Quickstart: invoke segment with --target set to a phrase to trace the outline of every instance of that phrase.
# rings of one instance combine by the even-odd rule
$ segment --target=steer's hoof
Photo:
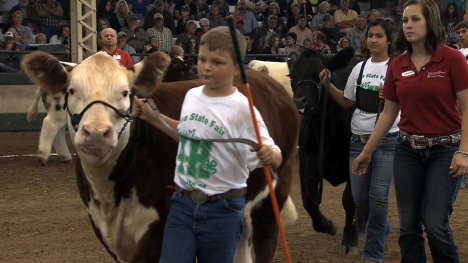
[[[42,166],[46,166],[45,165],[47,161],[48,160],[42,157],[38,157],[38,161]]]
[[[358,247],[356,246],[352,247],[344,245],[341,245],[340,248],[340,254],[347,255],[345,254],[352,255],[357,255],[358,253]]]
[[[74,163],[73,159],[70,159],[66,160],[62,159],[62,162],[68,164],[74,164]]]
[[[332,227],[329,232],[330,235],[336,235],[337,231],[337,229],[336,224],[332,221],[331,220]]]

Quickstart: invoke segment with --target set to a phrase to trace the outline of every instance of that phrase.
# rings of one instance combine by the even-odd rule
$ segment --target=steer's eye
[[[127,97],[129,93],[129,91],[124,91],[122,95],[124,96],[122,97]]]
[[[75,91],[74,89],[69,89],[68,92],[70,95],[74,95]]]

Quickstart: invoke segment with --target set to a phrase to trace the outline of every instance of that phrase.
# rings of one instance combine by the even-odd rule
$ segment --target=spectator
[[[171,60],[175,58],[179,58],[183,59],[184,50],[179,46],[177,45],[172,45],[168,55],[170,55],[169,56]]]
[[[118,48],[130,54],[131,52],[132,54],[136,53],[135,49],[127,44],[127,36],[125,32],[119,32],[118,35]],[[131,56],[131,58],[134,64],[136,64],[141,61],[141,58],[138,56]]]
[[[15,41],[20,43],[24,45],[27,44],[33,44],[34,42],[34,36],[29,27],[25,26],[22,25],[22,16],[23,18],[21,11],[17,11],[11,15],[11,21],[12,26],[7,30],[14,33],[16,38]]]
[[[100,0],[97,5],[96,17],[98,21],[102,18],[106,18],[109,22],[111,28],[115,29],[117,32],[121,30],[121,26],[118,18],[116,14],[112,11],[111,10],[111,4],[110,0]],[[98,26],[99,28],[99,23]]]
[[[103,49],[102,49],[97,52],[106,52],[110,55],[115,59],[119,61],[121,65],[126,66],[132,66],[134,65],[133,61],[128,52],[122,50],[117,47],[117,39],[116,32],[113,28],[108,28],[103,30]],[[123,33],[125,32],[121,32],[119,33]]]
[[[236,29],[243,34],[247,33],[246,32],[246,30],[244,28],[244,18],[241,16],[237,16],[235,19],[236,25]]]
[[[103,45],[102,44],[102,31],[107,28],[110,28],[110,24],[108,20],[106,18],[102,18],[98,20],[98,30],[97,34],[98,44],[98,49],[102,49]]]
[[[199,40],[200,39],[201,39],[204,34],[209,31],[210,27],[209,20],[206,18],[202,18],[199,23],[201,30],[196,33]]]
[[[270,36],[270,37],[268,41],[268,46],[262,50],[262,54],[282,54],[285,52],[284,49],[279,49],[281,39],[280,36],[275,33]],[[263,57],[262,61],[267,61],[282,62],[284,58],[280,57]]]
[[[133,12],[130,12],[129,8],[125,0],[119,0],[117,3],[115,13],[121,27],[123,27],[127,26],[126,22],[128,15],[132,13]]]
[[[50,44],[61,44],[64,46],[67,53],[70,53],[70,30],[68,26],[64,25],[60,26],[60,27],[58,35],[56,35],[52,36],[50,40]]]
[[[356,25],[350,30],[347,33],[347,35],[351,41],[351,46],[355,49],[361,48],[360,47],[360,40],[362,36],[366,33],[367,27],[367,19],[364,15],[359,15],[357,19]]]
[[[235,11],[230,14],[235,17],[240,16],[244,17],[244,25],[243,29],[247,32],[253,32],[254,35],[256,35],[258,31],[259,25],[253,13],[247,10],[247,7],[246,0],[239,0],[239,2],[237,6]]]
[[[35,38],[35,44],[47,44],[47,40],[45,34],[42,33],[38,34]]]
[[[284,21],[287,20],[288,0],[266,0],[268,1],[264,1],[268,4],[269,1],[270,3],[270,4],[274,2],[278,4],[279,8],[279,13],[277,14],[278,18],[282,18]],[[267,11],[268,16],[270,14],[268,10]]]
[[[153,53],[151,52],[159,51],[159,42],[157,37],[151,37],[150,40],[151,49],[150,50],[148,53]]]
[[[218,6],[219,10],[219,14],[223,19],[223,20],[230,14],[229,11],[229,5],[224,1],[226,0],[216,0],[218,1],[213,1],[213,5]]]
[[[52,35],[57,35],[59,31],[60,24],[60,20],[63,15],[63,11],[60,4],[55,0],[38,0],[35,5],[35,8],[39,16],[40,16],[39,27],[40,32],[45,34],[47,39],[50,39]]]
[[[149,42],[148,42],[144,44],[143,47],[141,54],[142,53],[150,54],[155,51],[152,50],[152,48],[151,43]],[[143,56],[142,59],[143,60],[147,58],[149,56]]]
[[[197,27],[195,23],[192,21],[188,21],[186,27],[186,31],[179,35],[176,41],[176,44],[180,46],[185,50],[186,50],[190,39],[194,36],[197,40],[198,43],[198,39],[196,35],[196,31]]]
[[[338,42],[344,34],[340,32],[337,28],[333,28],[331,25],[331,16],[328,15],[324,16],[322,20],[323,24],[322,28],[317,29],[326,36],[326,43],[331,49],[332,53],[335,53]]]
[[[164,0],[164,10],[168,11],[171,15],[171,17],[173,16],[175,9],[175,4],[173,0]]]
[[[327,1],[329,4],[329,14],[332,16],[335,14],[333,13],[340,9],[340,0],[327,0]]]
[[[368,24],[373,20],[376,18],[381,17],[382,17],[382,16],[379,10],[375,9],[374,9],[370,11],[367,16],[367,24]]]
[[[268,6],[262,1],[264,0],[250,0],[246,1],[246,6],[248,10],[248,11],[252,12],[257,20],[258,21],[263,21],[263,14],[267,8]]]
[[[198,40],[198,38],[197,37],[193,37],[189,39],[189,42],[186,49],[185,50],[185,54],[190,55],[197,55],[199,51]],[[193,61],[192,69],[197,75],[198,73],[197,68],[198,60],[198,56],[192,56],[188,58],[191,58]]]
[[[196,20],[199,20],[203,18],[206,18],[209,13],[209,6],[205,3],[201,1],[203,0],[195,0],[195,4],[199,14],[198,15],[198,19],[196,16]]]
[[[307,20],[305,15],[301,14],[299,17],[299,21],[297,25],[298,26],[293,27],[288,31],[290,32],[294,32],[297,36],[297,42],[299,43],[303,43],[306,38],[313,39],[313,37],[312,33],[310,29],[306,27],[307,23]]]
[[[146,34],[145,30],[142,28],[137,27],[137,15],[133,14],[130,14],[127,19],[127,27],[122,27],[121,31],[126,33],[127,37],[127,43],[132,47],[138,52],[141,52],[142,50],[143,45],[148,42],[148,37]]]
[[[271,45],[269,43],[269,38],[274,35],[274,36],[278,35],[282,39],[281,30],[277,25],[277,17],[274,15],[270,15],[268,19],[268,24],[266,27],[262,27],[258,34],[255,37],[255,38],[254,42],[262,49],[264,49]]]
[[[9,10],[10,10],[16,5],[19,3],[19,0],[3,0],[1,1],[0,2],[0,15],[8,15]]]
[[[314,46],[312,44],[312,40],[309,38],[305,38],[302,44],[301,53],[302,53],[306,50],[315,50]]]
[[[191,20],[190,17],[190,9],[188,6],[184,6],[179,10],[181,17],[182,18],[178,19],[177,26],[175,30],[175,34],[178,35],[184,32],[186,27],[187,22]]]
[[[455,28],[459,41],[460,47],[459,51],[462,53],[465,58],[467,58],[467,63],[468,61],[468,21],[461,21],[461,22],[457,24]]]
[[[300,5],[297,3],[292,3],[290,7],[291,12],[291,16],[288,16],[287,23],[287,29],[289,32],[289,30],[297,25],[299,21],[300,9]]]
[[[349,9],[349,4],[348,0],[341,0],[340,10],[339,10],[334,13],[334,17],[335,27],[339,29],[340,31],[345,33],[352,29],[353,28],[357,20],[358,14],[354,11]]]
[[[370,55],[370,50],[368,49],[366,41],[367,41],[367,36],[365,35],[364,34],[361,38],[361,45],[360,49],[355,50],[355,54],[361,54],[363,57],[363,59],[367,59],[370,58],[371,54]]]
[[[304,14],[306,16],[307,20],[311,21],[313,17],[312,16],[313,14],[312,7],[311,3],[306,0],[295,0],[290,2],[288,10],[288,20],[291,16],[292,18],[292,13],[291,6],[292,4],[297,3],[299,6],[300,10],[300,14]]]
[[[163,16],[159,13],[154,14],[154,27],[150,28],[146,31],[148,37],[150,38],[155,37],[158,39],[159,45],[159,50],[163,51],[167,53],[169,52],[173,41],[173,37],[171,32],[168,28],[163,26],[163,22],[164,20]]]
[[[294,52],[299,56],[301,54],[300,49],[300,47],[296,45],[297,36],[296,35],[294,32],[289,32],[288,34],[287,32],[286,39],[285,54],[289,55],[290,54]],[[284,61],[286,62],[288,58],[286,57],[285,56]]]
[[[129,9],[132,13],[137,15],[138,19],[143,19],[150,8],[150,0],[127,0],[127,2]]]
[[[277,17],[277,26],[281,31],[281,35],[283,36],[284,34],[285,36],[288,31],[287,27],[283,19],[279,16],[280,12],[280,8],[277,2],[271,2],[269,7],[268,10],[269,15],[267,16],[273,15]],[[267,23],[263,23],[263,27],[267,27]]]
[[[144,20],[144,29],[147,30],[153,27],[155,22],[155,14],[161,14],[164,19],[163,22],[163,26],[171,31],[171,34],[175,34],[175,25],[172,13],[171,13],[165,9],[164,8],[164,3],[160,0],[156,0],[154,4],[152,9],[149,11],[147,13]]]
[[[445,12],[443,16],[442,17],[442,24],[444,29],[446,33],[447,44],[451,44],[456,43],[457,39],[457,34],[455,28],[456,24],[461,21],[456,4],[452,1],[447,7]]]
[[[323,17],[328,14],[331,20],[331,26],[334,27],[334,24],[333,17],[329,15],[329,3],[325,1],[319,5],[319,11],[313,18],[311,24],[311,31],[314,31],[318,29],[323,27]]]
[[[350,46],[350,38],[347,36],[342,37],[338,42],[337,49],[338,52],[347,47]]]
[[[0,56],[0,72],[7,73],[16,73],[20,72],[20,63],[22,60],[24,55],[7,53],[2,53]],[[4,37],[6,41],[0,44],[0,50],[11,51],[23,51],[25,50],[24,46],[19,43],[15,43],[15,34],[10,31],[5,33]]]
[[[224,20],[220,15],[219,12],[219,7],[216,5],[212,5],[210,9],[209,17],[209,21],[210,29],[211,29],[218,26],[223,26],[225,25]]]
[[[246,43],[246,55],[249,54],[261,54],[261,49],[255,44],[253,40],[254,40],[253,34],[250,32],[248,32],[244,34],[244,35]],[[249,56],[245,56],[244,60],[244,64],[249,64],[249,62],[256,59],[256,57]]]
[[[323,55],[330,55],[331,53],[331,51],[328,45],[325,44],[326,38],[324,34],[322,32],[318,31],[314,31],[314,35],[313,42],[314,46],[316,46],[319,53]]]
[[[38,23],[40,18],[39,16],[34,8],[33,4],[28,0],[20,0],[19,4],[15,5],[10,11],[10,17],[16,12],[20,11],[22,14],[22,25],[28,27],[29,27],[33,34],[37,34],[41,33],[37,25],[37,21]]]
[[[189,20],[196,20],[197,10],[197,8],[193,0],[180,0],[180,1],[176,3],[175,7],[174,14],[175,19],[179,20],[183,17],[181,13],[181,10],[184,9],[189,11]]]
[[[459,10],[460,17],[463,17],[465,15],[466,11],[466,0],[453,0],[453,1],[456,5],[457,7],[458,12]],[[443,10],[442,8],[441,10]]]

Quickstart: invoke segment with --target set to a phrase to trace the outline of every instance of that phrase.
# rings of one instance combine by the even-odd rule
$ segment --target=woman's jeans
[[[201,263],[205,263],[209,262],[216,263],[233,262],[237,245],[243,231],[243,223],[245,199],[245,195],[237,198],[227,199],[199,204],[193,201],[190,197],[182,195],[181,191],[176,191],[172,198],[172,203],[165,227],[160,263],[181,263],[196,262],[195,258]]]
[[[453,154],[459,147],[459,143],[437,145],[420,149],[413,149],[408,141],[398,138],[395,153],[395,189],[400,222],[400,233],[399,242],[401,253],[401,262],[409,262],[413,263],[426,262],[425,244],[422,226],[424,226],[434,263],[449,263],[460,262],[458,249],[454,242],[449,221],[460,185],[461,178],[453,178],[449,173]]]
[[[360,190],[362,176],[355,176],[350,173],[353,197],[356,203],[360,194],[359,205],[365,221],[367,221],[366,234],[363,251],[363,260],[371,260],[377,262],[383,262],[385,246],[385,240],[387,236],[391,231],[391,225],[388,219],[388,198],[393,176],[393,172],[394,150],[398,134],[397,132],[386,135],[372,156],[371,162],[365,176],[365,181],[361,193]],[[356,135],[352,135],[350,143],[350,171],[353,162],[362,151],[365,145]]]

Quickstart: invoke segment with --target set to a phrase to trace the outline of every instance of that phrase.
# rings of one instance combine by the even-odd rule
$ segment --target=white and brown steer
[[[166,135],[144,121],[136,119],[130,124],[122,117],[130,106],[130,93],[153,99],[162,113],[178,120],[185,93],[191,88],[201,85],[200,80],[161,84],[161,76],[169,62],[167,55],[161,52],[156,52],[134,67],[125,68],[109,55],[101,52],[89,57],[68,73],[55,57],[42,52],[35,52],[24,59],[23,65],[31,79],[46,90],[67,92],[67,102],[70,116],[68,124],[71,140],[77,152],[76,175],[78,188],[96,234],[112,256],[119,262],[157,262],[160,257],[164,226],[170,208],[177,147],[177,143]],[[298,216],[289,195],[293,177],[298,131],[298,120],[294,104],[282,86],[265,74],[248,70],[248,76],[253,93],[253,99],[276,143],[282,149],[283,163],[277,172],[278,178],[275,189],[284,222],[294,221]],[[257,169],[249,176],[245,210],[244,232],[236,252],[236,262],[252,262],[252,245],[257,262],[272,262],[278,238],[278,232],[267,186],[262,169]],[[234,83],[240,91],[244,92],[242,83],[238,77]],[[85,109],[80,120],[75,117]]]

